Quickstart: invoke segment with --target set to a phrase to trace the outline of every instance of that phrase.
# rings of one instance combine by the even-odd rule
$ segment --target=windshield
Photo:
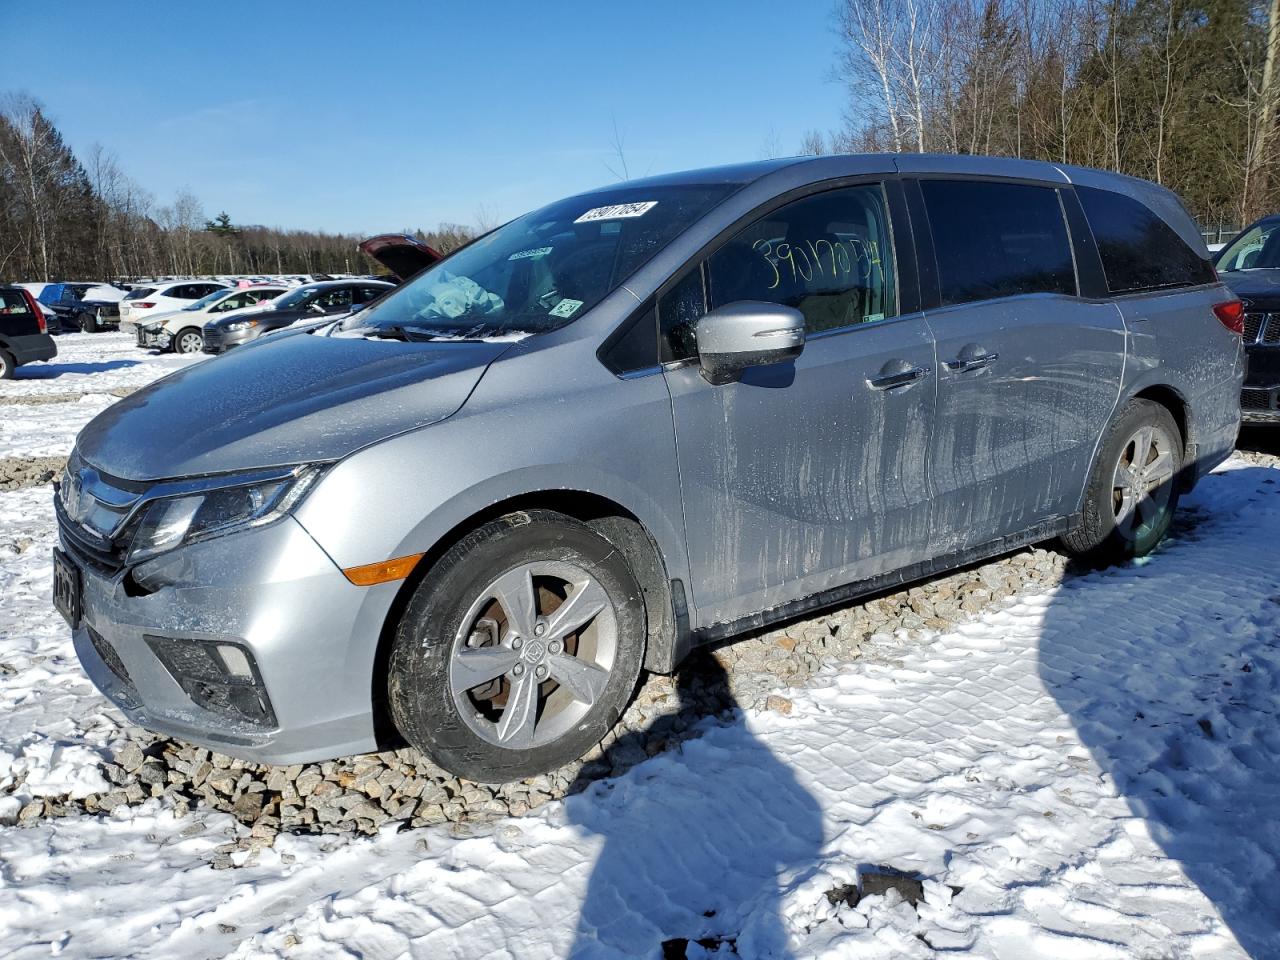
[[[181,309],[187,311],[193,311],[200,310],[231,294],[234,291],[226,289],[219,289]]]
[[[1280,220],[1255,225],[1238,236],[1218,256],[1216,267],[1219,273],[1228,273],[1251,269],[1280,267]]]
[[[342,324],[342,329],[392,330],[439,338],[478,339],[545,332],[563,326],[592,308],[690,224],[736,188],[734,184],[650,187],[626,186],[563,200],[514,220],[431,267],[394,292]]]

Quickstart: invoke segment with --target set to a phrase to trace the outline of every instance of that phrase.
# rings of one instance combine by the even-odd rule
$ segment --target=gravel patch
[[[277,833],[372,834],[394,822],[405,828],[447,823],[464,832],[503,817],[522,815],[604,777],[619,775],[635,764],[694,737],[700,720],[719,716],[727,722],[739,706],[790,713],[788,689],[804,685],[826,665],[862,658],[891,663],[903,643],[952,627],[1022,593],[1059,583],[1067,566],[1066,556],[1036,547],[985,564],[694,653],[674,677],[647,675],[629,709],[608,737],[581,760],[553,772],[512,784],[487,786],[451,777],[411,747],[322,763],[272,766],[250,763],[129,727],[112,760],[100,766],[112,789],[77,799],[44,797],[31,800],[10,818],[22,823],[71,814],[108,814],[117,807],[168,797],[179,817],[198,807],[230,813],[244,825],[239,836],[215,849],[210,862],[217,869],[253,863],[255,851],[272,844]],[[20,779],[4,792],[22,792]]]
[[[87,394],[80,392],[70,393],[20,394],[0,396],[0,404],[17,406],[29,406],[76,402]]]
[[[26,457],[0,457],[0,491],[15,490],[50,483],[60,474],[67,461],[66,456]]]

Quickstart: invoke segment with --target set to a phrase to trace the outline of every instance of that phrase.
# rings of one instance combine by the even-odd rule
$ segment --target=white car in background
[[[243,311],[248,312],[265,307],[268,302],[288,290],[287,285],[271,283],[217,290],[179,310],[149,317],[136,324],[137,346],[147,348],[156,348],[185,354],[200,353],[203,349],[203,327],[211,320]]]
[[[176,311],[219,290],[229,289],[229,285],[220,281],[200,280],[183,280],[135,286],[119,303],[121,329],[126,331],[148,317]]]

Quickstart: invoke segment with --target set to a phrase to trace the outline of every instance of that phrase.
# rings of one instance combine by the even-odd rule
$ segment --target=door
[[[1059,190],[1053,186],[995,181],[934,179],[919,181],[936,263],[937,289],[926,315],[938,348],[938,391],[931,469],[934,496],[932,553],[944,556],[1061,520],[1077,510],[1097,440],[1118,399],[1125,354],[1125,332],[1119,312],[1111,302],[1079,298],[1075,262]]]
[[[658,303],[669,363],[664,368],[672,399],[691,573],[691,592],[700,627],[733,620],[923,559],[926,551],[929,508],[927,453],[934,402],[934,347],[927,325],[919,313],[900,315],[897,271],[884,186],[876,182],[813,194],[764,215],[730,239]],[[692,326],[705,310],[745,299],[796,306],[805,315],[807,343],[795,363],[750,369],[738,383],[712,387],[701,376],[694,357]]]

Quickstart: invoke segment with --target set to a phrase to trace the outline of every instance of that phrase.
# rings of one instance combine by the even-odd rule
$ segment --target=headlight
[[[250,329],[257,326],[259,322],[256,320],[243,320],[230,323],[225,327],[228,332],[233,332]]]
[[[148,559],[180,545],[207,539],[237,530],[265,525],[281,517],[297,504],[319,474],[319,468],[304,467],[285,477],[262,482],[225,486],[194,494],[157,499],[146,508],[129,550],[127,563],[132,564]]]

